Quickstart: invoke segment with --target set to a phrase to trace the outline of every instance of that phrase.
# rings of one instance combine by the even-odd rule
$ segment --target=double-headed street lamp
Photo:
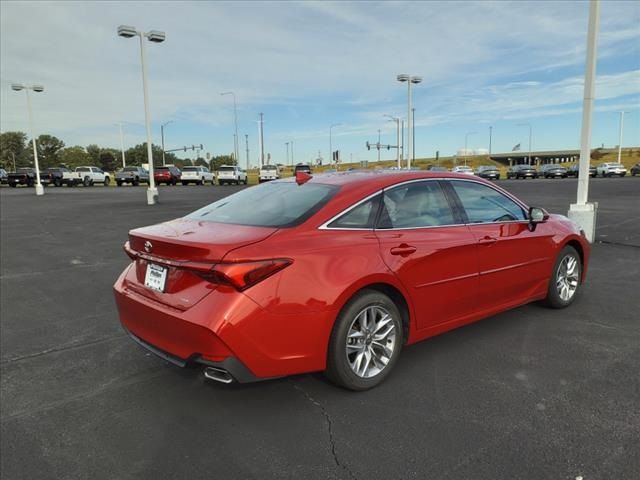
[[[412,142],[411,138],[412,130],[411,126],[412,122],[411,120],[412,114],[412,104],[411,85],[421,83],[423,79],[419,76],[412,76],[408,74],[401,74],[397,76],[397,80],[402,83],[407,82],[408,86],[408,102],[407,125],[407,144],[408,148],[407,155],[407,168],[410,169],[411,165],[412,151],[411,153],[412,146]]]
[[[40,173],[39,168],[35,134],[33,124],[31,102],[29,92],[31,90],[38,93],[44,91],[44,87],[40,85],[27,86],[22,84],[13,83],[11,86],[14,91],[19,91],[24,90],[26,94],[27,102],[29,123],[33,149],[34,159],[34,165],[36,172],[36,180],[35,191],[38,196],[44,195],[44,189],[40,181]]]
[[[149,186],[147,190],[147,204],[152,205],[156,203],[158,196],[158,191],[155,185],[154,174],[154,170],[151,137],[151,122],[149,110],[148,93],[146,74],[145,49],[144,39],[145,37],[150,41],[156,43],[160,43],[165,41],[166,36],[164,32],[153,30],[147,32],[137,31],[135,27],[120,25],[117,31],[119,36],[127,38],[138,36],[140,40],[142,75],[144,101],[146,134],[147,138],[147,150],[149,169]]]
[[[528,164],[531,165],[531,161],[532,141],[532,126],[527,122],[523,122],[525,123],[520,123],[516,125],[519,126],[525,126],[529,128],[529,134],[528,153]]]
[[[330,152],[330,162],[332,162],[333,161],[335,167],[337,170],[337,159],[336,157],[335,162],[333,157],[332,142],[332,128],[341,125],[340,123],[334,123],[336,124],[331,124],[329,128],[329,132]]]
[[[234,115],[235,132],[234,141],[234,152],[235,160],[239,166],[239,145],[238,130],[237,115],[237,111],[236,96],[234,92],[230,91],[228,92],[224,92],[219,95],[223,96],[228,95],[233,95]]]
[[[173,122],[173,120],[171,120],[161,125],[161,132],[162,152],[162,158],[163,166],[166,165],[165,158],[165,154],[164,135],[164,127]]]

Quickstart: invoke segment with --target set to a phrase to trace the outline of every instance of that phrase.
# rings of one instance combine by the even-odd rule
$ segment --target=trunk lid
[[[277,231],[277,228],[247,226],[179,219],[157,225],[136,229],[129,232],[129,253],[138,255],[135,261],[135,267],[130,270],[126,280],[127,287],[133,291],[150,299],[183,311],[196,304],[209,293],[218,287],[203,279],[189,264],[198,264],[198,269],[205,269],[221,261],[230,250],[262,241]],[[155,290],[145,285],[149,264],[158,265],[167,271],[162,290]]]

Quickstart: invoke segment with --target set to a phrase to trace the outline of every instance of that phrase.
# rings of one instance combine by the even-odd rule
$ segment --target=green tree
[[[147,148],[146,143],[142,143],[128,149],[125,153],[127,165],[140,165],[148,163]],[[152,144],[152,152],[154,165],[162,165],[162,149],[160,146]],[[171,154],[165,154],[166,162],[169,163],[169,158],[176,158]]]
[[[13,170],[14,162],[16,167],[24,166],[28,166],[28,156],[27,152],[28,148],[27,141],[27,135],[22,132],[5,132],[0,135],[0,166],[8,170]]]
[[[97,165],[105,171],[113,172],[118,168],[119,164],[117,160],[117,151],[113,149],[101,149],[99,156],[99,162],[95,165]]]
[[[92,164],[90,155],[86,151],[82,146],[74,146],[70,147],[67,147],[61,150],[58,156],[60,161],[54,165],[57,165],[61,163],[65,165],[70,169],[74,169],[75,167],[88,165]]]
[[[101,151],[102,150],[99,146],[95,144],[91,144],[86,147],[86,151],[91,158],[91,162],[94,166],[99,164]]]
[[[43,169],[56,166],[60,164],[60,152],[65,146],[64,142],[56,137],[48,134],[42,134],[36,140],[36,144],[38,152],[39,167]],[[33,153],[29,151],[28,158],[31,165],[33,162]]]
[[[221,165],[236,165],[237,162],[233,159],[232,155],[222,155],[220,156],[216,156],[211,159],[209,163],[209,167],[211,171],[217,171]]]

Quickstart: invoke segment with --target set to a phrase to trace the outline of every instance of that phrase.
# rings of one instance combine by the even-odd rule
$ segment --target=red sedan
[[[569,219],[530,207],[497,186],[479,178],[441,172],[393,171],[357,171],[312,176],[304,174],[242,190],[177,220],[131,231],[124,250],[133,260],[113,286],[121,322],[135,341],[176,365],[203,364],[206,377],[226,383],[252,381],[321,370],[336,384],[355,390],[364,390],[379,384],[393,369],[402,347],[517,306],[540,300],[557,309],[572,304],[586,276],[590,247],[582,231]]]

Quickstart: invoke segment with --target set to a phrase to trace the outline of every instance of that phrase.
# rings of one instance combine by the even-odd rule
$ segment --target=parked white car
[[[89,178],[89,185],[92,186],[96,183],[102,184],[107,187],[111,181],[111,178],[109,174],[104,172],[103,170],[97,167],[89,166],[79,166],[81,167],[76,167],[75,171],[83,180],[86,186],[86,178]]]
[[[218,170],[217,175],[218,185],[229,184],[238,184],[242,183],[246,185],[247,183],[247,176],[246,171],[237,166],[221,165]]]
[[[280,178],[280,171],[278,165],[263,165],[259,172],[259,183],[265,182],[267,181],[276,180]]]
[[[213,186],[214,182],[214,174],[210,172],[207,167],[199,166],[184,166],[181,171],[181,181],[182,185],[187,185],[190,183],[194,183],[198,185],[203,185],[207,182],[210,182]]]
[[[603,163],[598,165],[596,171],[596,176],[600,175],[600,176],[604,177],[621,176],[621,177],[625,176],[627,172],[626,168],[622,164],[618,163]]]
[[[454,173],[459,173],[471,175],[474,175],[474,172],[472,168],[468,166],[456,166],[450,170]]]

